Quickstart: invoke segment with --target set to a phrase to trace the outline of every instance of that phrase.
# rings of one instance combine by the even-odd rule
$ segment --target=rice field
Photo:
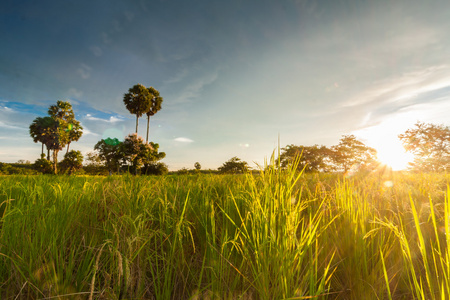
[[[300,174],[292,170],[279,171],[270,167],[258,174],[232,175],[174,175],[162,177],[140,176],[83,177],[65,176],[0,176],[0,299],[450,299],[450,190],[448,186],[450,176],[441,174],[376,173],[349,177],[332,174]]]

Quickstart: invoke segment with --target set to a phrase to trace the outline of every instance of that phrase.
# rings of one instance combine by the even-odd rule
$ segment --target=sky
[[[135,131],[135,116],[128,112],[123,103],[123,95],[136,83],[155,87],[164,99],[161,110],[150,119],[150,140],[158,144],[167,157],[162,160],[170,169],[193,168],[198,161],[204,169],[215,169],[234,156],[248,162],[251,167],[263,164],[280,145],[337,145],[344,134],[353,134],[370,146],[390,153],[398,134],[412,127],[417,121],[449,125],[448,114],[450,110],[450,1],[382,0],[233,0],[221,1],[207,0],[53,1],[1,0],[0,8],[0,162],[36,161],[41,151],[41,145],[34,143],[29,134],[29,125],[37,117],[46,115],[49,106],[60,100],[69,101],[84,129],[82,138],[70,146],[86,155],[101,138],[114,137],[123,140],[125,136]],[[142,136],[146,134],[146,119],[141,117],[138,134]]]

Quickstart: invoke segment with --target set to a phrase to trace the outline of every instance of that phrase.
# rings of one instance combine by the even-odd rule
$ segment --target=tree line
[[[297,168],[306,172],[342,172],[344,173],[364,170],[371,171],[380,166],[380,162],[377,161],[376,150],[367,146],[353,135],[344,135],[341,139],[338,145],[329,147],[316,145],[312,146],[305,146],[289,145],[281,149],[281,153],[278,159],[281,167],[286,167],[296,162]],[[415,172],[447,172],[450,168],[450,128],[443,125],[438,125],[430,123],[417,122],[414,126],[398,136],[406,151],[412,153],[414,157],[413,161],[409,163],[408,170]]]
[[[156,162],[165,157],[165,152],[159,152],[159,145],[149,141],[149,127],[150,117],[156,114],[161,108],[163,100],[158,90],[152,87],[146,87],[140,84],[136,84],[124,95],[123,100],[126,107],[131,113],[136,115],[136,132],[128,135],[121,142],[116,138],[101,139],[94,147],[94,151],[87,155],[91,165],[106,168],[110,174],[114,172],[127,171],[137,174],[141,172],[162,172],[168,167],[163,164]],[[51,105],[48,110],[48,116],[35,118],[29,128],[29,132],[34,142],[42,144],[41,157],[34,162],[35,169],[43,173],[57,174],[60,167],[64,173],[71,174],[81,169],[83,165],[83,157],[80,151],[73,150],[69,151],[70,144],[80,139],[83,133],[83,127],[75,118],[72,106],[68,101],[57,101],[56,105]],[[142,137],[138,136],[138,120],[143,114],[147,114],[147,128],[146,141],[144,142]],[[58,153],[67,146],[63,161],[58,164]],[[44,145],[47,151],[47,155],[44,154]]]
[[[165,157],[165,152],[159,152],[159,144],[149,141],[149,133],[150,117],[154,115],[161,110],[163,99],[154,87],[146,87],[140,84],[136,84],[123,96],[123,102],[128,111],[136,116],[136,132],[127,135],[122,142],[116,138],[110,138],[102,139],[95,144],[94,150],[86,155],[88,163],[84,168],[90,173],[101,173],[105,171],[110,174],[114,173],[129,172],[136,174],[166,174],[168,170],[167,166],[159,161]],[[84,158],[80,151],[74,150],[69,151],[70,144],[79,140],[83,133],[83,128],[80,123],[75,117],[72,106],[69,102],[59,101],[48,108],[48,116],[35,118],[29,128],[29,132],[34,142],[42,144],[41,157],[35,161],[34,168],[41,173],[50,173],[57,174],[59,169],[64,173],[70,174],[76,172],[82,168]],[[343,173],[374,170],[380,164],[377,160],[375,149],[369,147],[352,135],[343,135],[338,144],[330,147],[319,145],[308,146],[292,144],[280,149],[280,154],[276,160],[280,168],[286,168],[295,164],[298,169],[307,172],[339,172]],[[407,151],[414,154],[414,159],[409,166],[409,170],[419,172],[446,172],[450,167],[450,127],[428,123],[417,122],[414,127],[399,135],[400,140]],[[217,169],[218,173],[242,173],[249,170],[248,163],[237,157],[233,157]],[[139,117],[147,115],[147,128],[145,141],[138,134]],[[58,153],[66,148],[63,161],[58,164]],[[197,161],[194,171],[199,171],[201,167]],[[182,169],[179,173],[187,173],[188,169]]]

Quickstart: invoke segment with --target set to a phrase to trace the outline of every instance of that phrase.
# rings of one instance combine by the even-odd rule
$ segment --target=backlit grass
[[[328,174],[298,174],[292,170],[280,171],[269,168],[257,175],[192,175],[157,177],[138,176],[84,177],[49,176],[5,176],[0,178],[0,299],[450,299],[450,256],[449,243],[450,193],[447,175],[381,174],[360,175],[350,178]]]

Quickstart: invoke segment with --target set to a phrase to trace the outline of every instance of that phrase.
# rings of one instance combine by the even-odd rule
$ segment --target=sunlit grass
[[[65,299],[448,299],[450,295],[450,201],[449,176],[432,174],[378,173],[348,178],[331,174],[301,174],[291,169],[283,171],[268,166],[257,175],[193,175],[158,177],[123,176],[99,177],[15,176],[1,177],[0,186],[0,299],[43,299],[54,297]]]

